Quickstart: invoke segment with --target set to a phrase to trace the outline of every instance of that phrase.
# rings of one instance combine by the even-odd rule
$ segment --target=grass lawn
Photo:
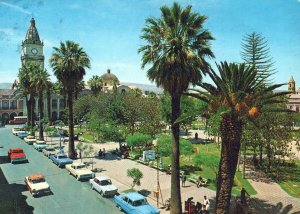
[[[210,180],[207,187],[212,190],[216,190],[216,186],[215,182],[216,178],[216,173],[218,169],[220,151],[218,145],[214,143],[208,144],[201,144],[193,145],[196,152],[190,157],[182,156],[180,158],[181,169],[186,171],[188,174],[188,178],[192,174],[200,175],[204,178]],[[240,195],[240,191],[243,186],[249,194],[254,195],[258,193],[256,192],[248,181],[248,180],[242,178],[241,172],[236,172],[235,178],[235,182],[232,190],[232,194],[236,195]],[[210,160],[205,162],[199,167],[195,166],[193,159],[197,153],[201,155],[206,160]],[[171,160],[169,157],[165,157],[163,160],[164,165],[171,165]]]

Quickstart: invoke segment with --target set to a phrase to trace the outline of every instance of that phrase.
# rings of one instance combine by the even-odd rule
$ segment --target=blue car
[[[66,154],[62,152],[60,152],[54,155],[51,155],[49,158],[51,159],[53,163],[60,167],[62,167],[66,165],[67,164],[72,164],[73,162],[73,160],[69,158],[68,158]]]
[[[23,139],[28,136],[28,133],[25,131],[19,131],[17,134],[17,136],[22,139]]]
[[[45,141],[39,140],[38,140],[34,143],[33,144],[34,148],[38,151],[42,151],[44,149],[48,147],[48,146]]]
[[[118,208],[128,214],[159,214],[160,212],[158,209],[149,204],[144,196],[136,192],[131,192],[129,193],[117,195],[114,196],[114,201],[117,205]]]

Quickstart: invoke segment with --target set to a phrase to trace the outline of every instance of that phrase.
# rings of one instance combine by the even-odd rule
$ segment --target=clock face
[[[39,51],[35,48],[32,48],[31,51],[35,56],[38,52]]]

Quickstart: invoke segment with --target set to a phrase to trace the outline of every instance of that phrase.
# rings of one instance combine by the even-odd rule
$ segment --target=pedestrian
[[[210,203],[209,198],[208,200],[207,196],[204,196],[203,204],[202,208],[204,211],[204,213],[209,213]]]
[[[182,180],[182,187],[185,187],[185,183],[187,178],[185,174],[186,173],[183,173],[181,178]]]
[[[246,205],[247,203],[246,198],[246,194],[249,196],[248,192],[244,189],[246,188],[242,188],[241,191],[241,201],[242,205]]]
[[[98,157],[101,158],[103,153],[102,154],[102,150],[100,148],[98,152]]]
[[[197,187],[199,188],[203,183],[203,179],[200,174],[197,181]]]
[[[299,146],[299,141],[297,139],[296,144],[296,146]]]

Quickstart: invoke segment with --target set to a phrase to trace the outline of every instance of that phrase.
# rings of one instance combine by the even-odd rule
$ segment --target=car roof
[[[105,180],[110,179],[108,176],[100,175],[102,176],[97,176],[96,179],[101,180]]]
[[[130,200],[135,201],[143,199],[144,199],[146,198],[142,195],[136,192],[129,192],[131,193],[126,193],[125,196],[130,199]]]
[[[44,176],[41,174],[33,174],[28,177],[30,180],[37,180],[44,179]]]
[[[78,166],[82,165],[85,166],[85,164],[80,162],[76,162],[78,163],[73,163],[73,165]]]

